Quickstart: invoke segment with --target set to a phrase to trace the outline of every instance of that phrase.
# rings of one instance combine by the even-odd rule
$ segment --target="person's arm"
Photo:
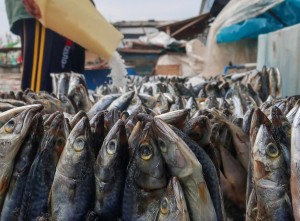
[[[35,2],[34,0],[22,0],[23,3],[25,7],[28,12],[29,13],[37,19],[40,19],[41,18],[41,14],[40,10],[38,6]]]

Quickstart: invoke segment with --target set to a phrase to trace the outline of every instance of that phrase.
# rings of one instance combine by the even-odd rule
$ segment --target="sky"
[[[125,20],[146,20],[150,19],[161,20],[177,20],[189,18],[197,15],[199,11],[200,7],[200,0],[163,0],[155,1],[151,0],[147,1],[143,0],[94,0],[97,8],[101,13],[108,21],[113,22]],[[9,27],[6,15],[4,0],[0,0],[0,37],[6,34],[4,33],[9,33]]]

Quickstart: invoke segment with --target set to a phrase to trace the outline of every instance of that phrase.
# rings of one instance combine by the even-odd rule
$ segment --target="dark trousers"
[[[22,90],[29,88],[34,91],[45,91],[52,92],[52,83],[50,73],[70,72],[71,71],[78,73],[83,73],[85,60],[85,50],[75,43],[44,27],[35,19],[27,19],[16,22],[18,34],[21,38],[23,61],[23,69],[21,87]]]

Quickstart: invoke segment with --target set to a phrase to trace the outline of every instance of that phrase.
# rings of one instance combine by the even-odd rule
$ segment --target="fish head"
[[[0,150],[1,148],[0,155],[0,161],[8,159],[11,160],[11,156],[15,156],[15,155],[22,143],[33,121],[33,119],[36,113],[41,111],[42,110],[42,106],[39,106],[35,107],[29,108],[25,110],[18,115],[12,118],[7,122],[0,128]]]
[[[103,112],[99,112],[95,115],[94,115],[90,121],[91,131],[95,134],[99,135],[100,134],[104,136],[104,114]]]
[[[140,141],[134,151],[133,155],[133,159],[136,165],[136,169],[134,173],[134,179],[136,184],[141,188],[147,191],[159,189],[163,188],[167,185],[167,181],[165,165],[161,154],[155,141],[153,137],[153,133],[151,127],[152,122],[147,122],[141,134]]]
[[[128,139],[129,147],[129,153],[132,157],[135,150],[138,146],[139,145],[142,134],[141,131],[143,131],[143,127],[144,128],[141,121],[138,121],[135,125]],[[127,127],[127,124],[126,125]]]
[[[158,216],[156,220],[158,221],[167,220],[169,221],[174,220],[180,220],[184,221],[189,220],[189,214],[187,210],[187,207],[185,199],[184,194],[179,181],[177,177],[173,177],[169,182],[164,196],[160,202],[160,206]]]
[[[75,126],[83,117],[87,117],[86,113],[84,111],[80,110],[77,114],[75,114],[70,122],[71,129],[72,128],[76,127]]]
[[[104,140],[103,144],[100,150],[96,161],[95,168],[98,172],[101,181],[105,182],[111,180],[114,175],[116,170],[124,169],[120,167],[126,167],[129,160],[128,144],[125,127],[123,120],[118,120],[109,132]]]
[[[52,155],[53,153],[53,158],[55,161],[57,163],[61,154],[62,153],[66,143],[69,132],[69,129],[62,113],[58,113],[53,119],[51,123],[45,133],[41,147],[42,147],[42,151],[49,147],[49,144],[52,143],[51,147],[53,148],[51,152]]]
[[[78,171],[81,171],[83,167],[86,167],[94,163],[94,153],[91,146],[91,131],[89,121],[87,117],[83,117],[75,126],[72,130],[69,136],[68,135],[67,141],[62,154],[59,161],[57,170],[66,176],[71,177],[75,179],[80,177],[82,174],[78,173]]]
[[[195,141],[201,145],[205,145],[209,143],[212,132],[212,125],[209,118],[207,116],[201,115],[199,117],[193,118],[188,122],[186,127],[185,128],[185,133],[186,133]]]
[[[180,178],[185,177],[191,174],[193,170],[194,165],[199,163],[194,155],[185,142],[164,122],[160,118],[155,118],[152,125],[152,128],[157,145],[162,155],[167,166],[171,171],[172,174]]]
[[[52,122],[59,113],[60,115],[60,112],[58,111],[56,112],[55,112],[51,114],[49,114],[47,118],[44,118],[44,130],[47,131],[49,129]]]
[[[286,173],[287,168],[285,168],[284,163],[284,157],[280,148],[273,137],[270,129],[265,125],[261,125],[258,131],[257,135],[253,149],[253,160],[254,164],[253,175],[255,181],[260,183],[260,180],[267,180],[271,183],[277,184],[278,182],[282,182],[283,177]]]
[[[83,85],[79,84],[81,85],[76,85],[68,94],[68,98],[75,104],[77,108],[81,108],[82,104],[84,100],[87,96],[87,94],[86,90]]]
[[[256,108],[253,113],[252,120],[251,119],[250,134],[250,138],[251,148],[254,144],[254,140],[255,141],[258,130],[262,124],[263,124],[270,128],[272,127],[272,125],[270,121],[264,113],[258,108]]]
[[[76,111],[71,101],[64,95],[60,95],[60,99],[62,106],[64,110],[64,112],[67,112],[71,114],[75,114],[76,112]]]

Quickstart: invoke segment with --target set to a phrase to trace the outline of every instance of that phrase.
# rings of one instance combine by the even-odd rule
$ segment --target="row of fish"
[[[247,220],[264,220],[268,221],[275,220],[300,220],[299,203],[300,203],[299,186],[299,133],[300,135],[299,126],[300,113],[299,106],[299,96],[294,96],[283,99],[278,99],[271,102],[267,102],[260,108],[256,109],[251,112],[252,118],[250,130],[249,134],[251,143],[247,191]]]
[[[14,121],[26,111],[32,113],[30,127],[11,154],[2,154],[10,166],[4,178],[1,220],[42,220],[167,220],[245,220],[246,197],[253,191],[250,187],[252,173],[247,174],[250,142],[249,133],[254,108],[261,107],[266,109],[274,103],[280,91],[280,76],[276,69],[270,68],[258,72],[219,77],[191,84],[184,78],[150,77],[152,78],[129,77],[127,88],[117,88],[112,85],[101,86],[90,97],[83,76],[74,74],[53,75],[55,87],[54,93],[50,94],[43,92],[38,93],[28,90],[23,92],[2,94],[0,102],[0,120],[4,133],[2,146],[10,145],[13,132],[10,120],[15,117]],[[277,101],[286,113],[293,104]],[[20,178],[23,188],[17,187]],[[15,137],[22,137],[16,133]]]
[[[115,110],[108,112],[98,112],[90,121],[84,112],[79,112],[70,121],[60,112],[42,115],[42,105],[34,105],[11,109],[2,113],[0,117],[1,125],[1,190],[0,194],[1,220],[41,220],[45,219],[58,220],[115,220],[119,218],[123,220],[225,220],[222,196],[218,175],[213,163],[205,151],[184,133],[160,119],[141,112],[126,118]],[[132,129],[132,121],[137,121]]]

